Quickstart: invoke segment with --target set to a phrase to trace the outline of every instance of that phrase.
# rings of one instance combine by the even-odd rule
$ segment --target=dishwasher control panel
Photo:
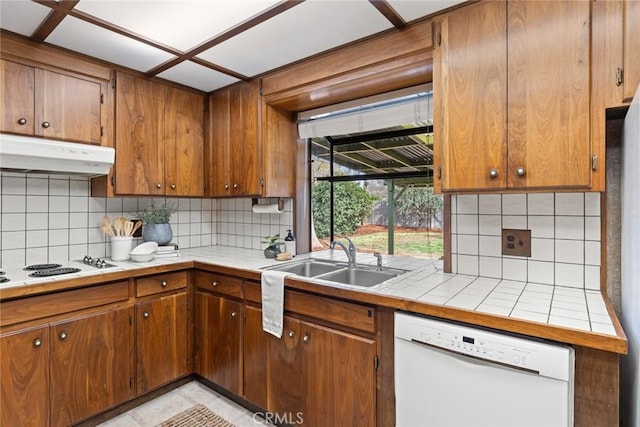
[[[573,375],[572,370],[568,363],[558,363],[558,359],[563,357],[568,359],[573,349],[557,344],[532,340],[485,329],[404,313],[395,313],[395,338],[413,342],[417,345],[424,345],[438,348],[476,358],[534,372],[542,375],[565,379]]]

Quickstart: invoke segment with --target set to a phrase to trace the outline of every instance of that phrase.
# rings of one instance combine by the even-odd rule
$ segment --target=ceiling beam
[[[53,8],[30,37],[34,41],[41,43],[51,34],[67,15],[66,11],[73,9],[79,0],[64,0],[57,2],[51,0],[47,1],[38,1],[38,3],[48,6],[52,3],[60,7],[58,8]]]
[[[406,22],[404,20],[386,0],[369,0],[370,3],[389,21],[393,24],[396,29],[402,28],[406,26]]]

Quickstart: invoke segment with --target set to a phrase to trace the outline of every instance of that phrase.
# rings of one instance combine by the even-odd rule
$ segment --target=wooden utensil
[[[133,226],[133,228],[131,234],[133,236],[137,230],[141,227],[142,223],[142,221],[136,221]]]
[[[111,226],[107,225],[106,223],[102,223],[101,226],[102,231],[106,234],[113,237],[114,235]]]
[[[120,236],[124,235],[122,233],[123,226],[121,218],[115,218],[114,221],[115,234],[116,236]]]
[[[133,222],[128,220],[125,220],[125,227],[124,225],[125,232],[124,230],[125,236],[129,237],[132,236],[133,224]]]

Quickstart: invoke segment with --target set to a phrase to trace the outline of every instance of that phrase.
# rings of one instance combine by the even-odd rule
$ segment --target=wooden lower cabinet
[[[154,299],[136,304],[135,313],[137,327],[136,338],[137,383],[136,392],[140,394],[168,383],[180,377],[191,373],[188,347],[189,343],[187,293],[183,292],[177,294],[159,297]]]
[[[49,425],[49,368],[48,363],[49,341],[49,326],[42,326],[5,335],[0,338],[0,387],[1,391],[0,402],[0,426],[29,426],[40,427]]]
[[[195,323],[196,327],[195,340],[196,344],[195,361],[195,372],[203,377],[238,395],[242,395],[242,354],[241,350],[242,324],[242,303],[206,292],[196,292],[195,313],[196,318]]]
[[[51,426],[67,426],[108,409],[128,400],[133,397],[132,381],[133,377],[133,326],[131,321],[133,314],[133,308],[126,308],[50,325],[49,336],[50,350]]]
[[[269,411],[273,416],[287,419],[290,424],[302,421],[304,426],[376,426],[376,369],[374,363],[376,356],[376,344],[374,340],[302,320],[292,316],[285,316],[282,339],[262,331],[260,308],[247,306],[244,341],[245,385],[245,398]],[[266,362],[266,368],[252,363],[261,356]]]

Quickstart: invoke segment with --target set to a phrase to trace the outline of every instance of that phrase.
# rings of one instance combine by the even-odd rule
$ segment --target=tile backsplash
[[[452,272],[456,273],[538,283],[600,290],[600,268],[601,222],[600,193],[531,193],[524,194],[454,195],[451,202],[451,240]],[[502,229],[531,229],[531,257],[522,257],[502,255],[501,243]]]
[[[20,266],[33,263],[62,262],[81,258],[86,254],[96,257],[110,257],[110,241],[99,228],[104,215],[133,217],[129,213],[142,209],[151,204],[174,203],[179,210],[172,216],[173,241],[183,248],[190,248],[220,244],[248,248],[260,249],[266,246],[260,243],[266,235],[279,233],[284,236],[286,229],[292,228],[292,199],[287,199],[284,212],[280,214],[256,214],[251,211],[251,199],[219,199],[144,197],[123,197],[107,198],[90,196],[90,179],[74,176],[27,174],[2,172],[0,176],[0,266]],[[140,238],[133,244],[142,243]]]

